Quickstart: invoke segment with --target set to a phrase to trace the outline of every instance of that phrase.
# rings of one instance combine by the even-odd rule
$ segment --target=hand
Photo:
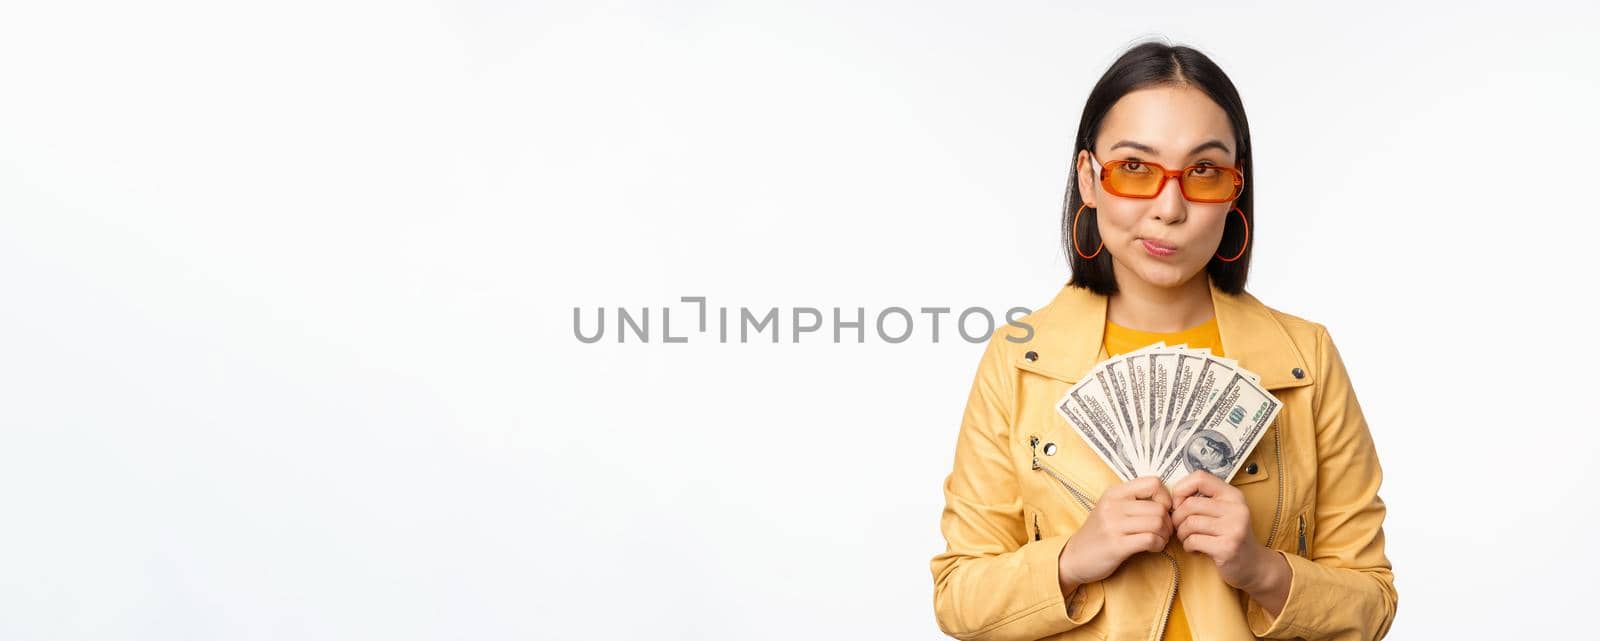
[[[1174,503],[1171,495],[1158,477],[1148,476],[1132,480],[1106,490],[1081,528],[1070,537],[1061,555],[1058,566],[1059,580],[1064,586],[1079,585],[1104,579],[1117,569],[1126,558],[1140,551],[1158,552],[1165,547],[1173,531],[1171,513]]]
[[[1179,481],[1171,492],[1177,505],[1171,516],[1177,535],[1185,550],[1206,555],[1215,562],[1224,581],[1231,586],[1253,594],[1268,585],[1276,585],[1278,565],[1284,563],[1281,557],[1256,542],[1250,526],[1250,513],[1241,491],[1205,470],[1196,470]]]

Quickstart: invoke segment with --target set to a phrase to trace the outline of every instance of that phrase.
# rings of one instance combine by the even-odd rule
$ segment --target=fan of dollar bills
[[[1230,482],[1244,457],[1253,450],[1281,408],[1281,402],[1261,387],[1258,375],[1238,367],[1237,361],[1213,355],[1208,349],[1192,349],[1158,343],[1100,362],[1065,394],[1056,408],[1099,456],[1123,481],[1145,476],[1159,476],[1169,487],[1194,470],[1203,469]]]

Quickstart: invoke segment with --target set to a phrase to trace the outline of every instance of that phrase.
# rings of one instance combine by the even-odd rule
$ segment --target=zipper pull
[[[1035,435],[1030,435],[1030,444],[1033,450],[1031,466],[1033,470],[1037,470],[1041,469],[1038,457],[1038,444],[1040,439]]]
[[[1041,534],[1038,522],[1038,515],[1036,512],[1034,515],[1034,540],[1037,541],[1041,540]]]
[[[1298,552],[1300,556],[1305,556],[1307,552],[1307,547],[1305,531],[1306,527],[1305,516],[1302,514],[1299,518],[1298,527]]]

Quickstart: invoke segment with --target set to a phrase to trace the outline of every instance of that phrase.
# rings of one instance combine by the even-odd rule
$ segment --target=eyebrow
[[[1119,147],[1128,147],[1153,155],[1158,155],[1158,151],[1152,147],[1135,141],[1127,140],[1122,140],[1109,147],[1108,152],[1116,149]],[[1212,139],[1197,146],[1188,153],[1192,156],[1205,150],[1215,148],[1227,153],[1229,148],[1221,141],[1216,139]]]

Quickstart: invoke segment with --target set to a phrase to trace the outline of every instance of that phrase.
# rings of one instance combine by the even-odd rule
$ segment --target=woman
[[[1384,546],[1381,471],[1371,437],[1339,353],[1324,326],[1267,307],[1243,289],[1252,253],[1251,148],[1246,116],[1232,82],[1209,58],[1190,48],[1147,42],[1121,55],[1095,86],[1083,111],[1063,222],[1063,243],[1073,275],[1052,302],[1021,321],[1035,330],[1030,337],[997,332],[985,350],[963,415],[941,523],[948,549],[931,560],[937,620],[943,632],[962,639],[1377,639],[1387,634],[1398,600]],[[1157,341],[1207,349],[1236,360],[1284,405],[1271,428],[1244,457],[1232,481],[1224,482],[1200,465],[1169,489],[1153,476],[1122,482],[1054,408],[1067,389],[1101,360]],[[1189,452],[1198,461],[1224,452]]]

